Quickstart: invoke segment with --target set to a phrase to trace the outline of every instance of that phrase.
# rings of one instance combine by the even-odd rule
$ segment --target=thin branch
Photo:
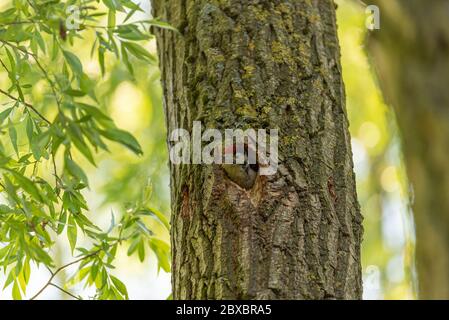
[[[58,289],[68,295],[77,300],[81,300],[81,299],[68,291],[57,285],[53,283],[48,284]]]
[[[43,120],[48,124],[51,125],[51,122],[46,118],[32,105],[26,102],[21,100],[18,98],[13,96],[7,92],[1,89],[0,88],[0,92],[11,99],[23,104],[34,112]]]
[[[4,63],[2,59],[0,59],[0,62],[4,69],[9,73],[10,73],[8,69]]]
[[[46,265],[45,266],[47,270],[48,270],[51,275],[53,275],[53,271]]]
[[[35,300],[48,286],[53,285],[52,281],[58,273],[70,266],[80,262],[93,256],[99,253],[101,251],[99,250],[96,251],[91,253],[73,261],[60,267],[53,272],[51,272],[51,275],[49,279],[46,283],[34,296],[29,299],[31,300]]]
[[[57,173],[57,169],[55,157],[55,154],[52,153],[52,162],[53,168],[55,179],[55,186],[58,187],[58,183],[59,185],[61,179],[60,178]]]

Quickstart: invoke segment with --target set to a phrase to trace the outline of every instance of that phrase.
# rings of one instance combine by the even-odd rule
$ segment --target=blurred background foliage
[[[364,237],[362,245],[362,254],[364,289],[364,299],[416,299],[416,277],[414,257],[414,230],[412,214],[409,203],[409,188],[401,152],[400,138],[393,110],[385,105],[374,74],[367,57],[364,42],[368,30],[365,25],[367,17],[364,6],[360,1],[346,0],[339,0],[337,13],[342,59],[343,76],[347,95],[347,105],[352,141],[358,196],[364,218]]]
[[[347,106],[353,145],[353,150],[359,200],[364,218],[364,238],[362,251],[364,287],[364,299],[395,299],[416,298],[416,277],[414,269],[414,237],[413,222],[409,205],[409,191],[400,149],[400,141],[393,112],[384,103],[364,49],[365,28],[365,9],[361,3],[353,0],[338,0],[338,20],[342,57],[343,73],[347,96]],[[85,159],[77,159],[85,166],[90,182],[90,191],[85,195],[91,209],[90,218],[101,227],[107,228],[110,221],[110,211],[119,212],[126,209],[126,204],[135,202],[142,195],[142,186],[147,185],[146,191],[151,193],[151,201],[158,210],[169,215],[170,202],[168,161],[165,123],[162,104],[162,95],[158,68],[143,61],[133,60],[135,79],[131,79],[124,63],[110,56],[106,61],[111,71],[107,78],[102,78],[99,64],[96,58],[89,57],[94,37],[94,33],[86,33],[84,39],[77,39],[73,49],[82,62],[89,76],[94,79],[105,110],[114,120],[118,127],[129,131],[139,140],[145,155],[139,158],[119,145],[110,145],[111,153],[99,153],[98,168],[89,165]],[[127,284],[130,299],[166,299],[170,293],[170,275],[157,267],[157,261],[151,253],[142,264],[136,256],[128,257],[124,247],[118,252],[113,273]],[[48,272],[42,268],[34,270],[29,286],[29,292],[35,292],[47,280]],[[67,241],[59,241],[52,254],[57,262],[70,261],[69,245]],[[57,290],[50,288],[40,297],[53,299],[70,298]],[[33,100],[43,99],[43,84],[39,82],[33,85]],[[154,223],[151,228],[163,239],[169,242],[169,236],[160,225]],[[69,268],[59,275],[58,281],[61,285],[75,272],[76,268]],[[136,15],[136,19],[149,17],[149,0],[141,4],[145,11]],[[80,286],[74,286],[74,291],[87,296],[94,293]],[[4,88],[7,81],[7,73],[0,69],[0,87]],[[144,47],[155,53],[155,41],[151,38]],[[0,291],[0,299],[10,299],[10,291]],[[3,0],[0,4],[0,11],[7,3]],[[0,273],[0,284],[4,282],[4,275]],[[0,97],[0,102],[6,102],[5,97]]]

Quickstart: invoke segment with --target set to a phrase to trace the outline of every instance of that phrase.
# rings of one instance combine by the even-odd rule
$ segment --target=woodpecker
[[[254,185],[257,177],[258,176],[259,166],[257,163],[249,163],[248,158],[248,152],[244,152],[244,158],[245,160],[243,164],[222,164],[222,167],[231,181],[232,181],[241,187],[247,190],[251,189]],[[231,153],[234,157],[236,154],[236,150],[235,145],[233,145],[224,149],[224,155]],[[248,146],[245,144],[245,148],[247,151]]]

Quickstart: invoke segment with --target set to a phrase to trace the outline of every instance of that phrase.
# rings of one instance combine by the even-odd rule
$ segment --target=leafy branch
[[[22,101],[18,98],[13,96],[7,92],[1,89],[0,88],[0,93],[1,93],[6,96],[13,100],[23,104],[24,105],[30,109],[35,113],[44,121],[50,125],[51,125],[51,122],[38,111],[35,107],[28,103],[24,101]]]
[[[51,276],[42,288],[38,290],[38,292],[29,299],[31,300],[35,300],[49,285],[54,286],[60,290],[68,294],[73,297],[76,297],[64,289],[52,283],[52,281],[58,273],[69,267],[93,256],[97,254],[100,251],[96,251],[92,253],[84,256],[82,256],[82,257],[64,265],[55,270],[54,272],[49,269],[47,270],[50,272]]]
[[[107,102],[97,85],[112,75],[110,66],[118,61],[123,62],[129,79],[134,80],[134,67],[138,61],[153,65],[158,61],[141,43],[152,39],[149,26],[154,26],[174,30],[170,25],[154,19],[129,22],[134,14],[142,9],[131,0],[54,0],[50,1],[14,0],[14,4],[0,13],[0,67],[7,75],[7,87],[0,89],[0,94],[7,99],[0,111],[0,188],[6,201],[0,205],[0,267],[7,275],[4,288],[12,285],[13,298],[20,299],[25,294],[31,271],[30,264],[44,265],[50,272],[50,277],[43,287],[31,298],[35,299],[51,285],[76,299],[66,288],[55,283],[55,276],[68,267],[79,264],[76,279],[86,279],[87,285],[96,285],[98,299],[116,299],[127,298],[126,286],[110,273],[117,248],[121,242],[129,243],[128,254],[136,253],[142,261],[145,256],[145,248],[149,248],[157,256],[159,267],[169,271],[169,246],[155,236],[145,220],[152,217],[168,229],[168,223],[162,213],[150,207],[149,199],[138,201],[129,212],[125,212],[118,227],[103,233],[89,218],[90,210],[83,193],[90,185],[81,157],[95,167],[98,151],[109,151],[109,141],[118,143],[136,155],[143,155],[142,148],[133,135],[117,127],[105,111]],[[81,252],[80,257],[56,269],[49,251],[65,231],[72,253],[75,249]],[[91,45],[91,58],[96,53],[101,76],[86,73],[86,68],[75,49],[80,42]],[[72,21],[79,27],[69,28],[67,22],[71,17],[66,8],[70,5],[78,6],[80,15]],[[75,247],[82,233],[93,245],[91,250]],[[116,23],[118,11],[127,14],[122,23]],[[48,179],[47,164],[51,164],[53,180]],[[101,22],[107,15],[107,25]],[[119,233],[119,237],[111,236],[113,232]]]

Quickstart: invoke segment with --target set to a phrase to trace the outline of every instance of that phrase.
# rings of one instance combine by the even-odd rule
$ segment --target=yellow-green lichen
[[[253,17],[259,21],[264,22],[267,20],[268,16],[268,12],[264,10],[259,7],[255,6],[251,6],[250,9],[252,11]]]
[[[294,59],[292,56],[290,48],[278,41],[273,41],[271,46],[273,55],[273,60],[277,63],[285,63],[291,66],[295,64]]]
[[[236,110],[236,114],[240,116],[252,117],[256,117],[259,115],[251,105],[246,104],[241,106]]]
[[[243,79],[247,79],[250,78],[254,75],[255,67],[251,65],[248,65],[243,67],[244,71],[244,74],[242,76]]]

